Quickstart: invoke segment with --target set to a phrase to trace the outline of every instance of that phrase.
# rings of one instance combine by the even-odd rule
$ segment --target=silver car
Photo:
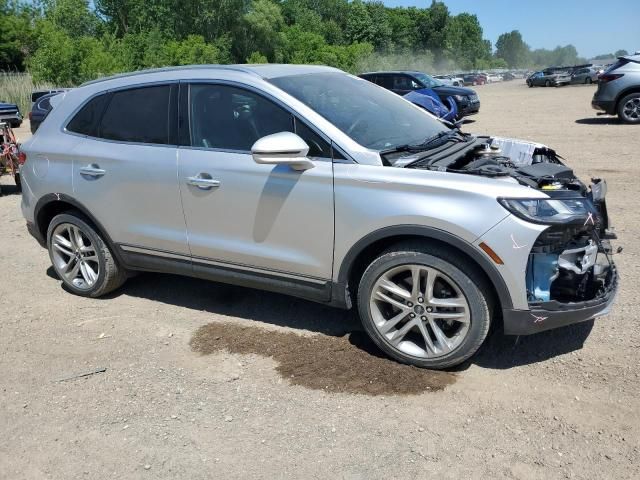
[[[614,299],[618,278],[611,256],[604,181],[597,181],[589,188],[578,180],[552,149],[539,144],[503,138],[470,135],[446,125],[404,99],[372,83],[332,68],[317,66],[265,65],[183,67],[140,72],[92,82],[52,98],[55,107],[35,135],[24,144],[22,208],[29,232],[48,250],[53,267],[69,292],[95,298],[120,287],[134,270],[168,272],[285,293],[342,308],[356,308],[371,339],[392,358],[421,367],[446,368],[463,362],[478,350],[493,325],[512,335],[530,334],[606,314]]]
[[[609,68],[599,77],[598,88],[592,100],[592,107],[611,115],[617,115],[623,122],[633,124],[640,124],[640,55],[630,55],[632,56],[619,57],[618,61]]]

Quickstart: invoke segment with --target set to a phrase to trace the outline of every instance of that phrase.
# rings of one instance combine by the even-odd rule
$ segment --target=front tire
[[[476,352],[486,338],[491,322],[491,303],[487,283],[474,264],[454,252],[442,247],[427,247],[419,244],[404,244],[385,251],[371,263],[362,276],[358,290],[358,310],[365,330],[376,345],[388,355],[400,362],[424,368],[442,369],[461,364]]]
[[[545,83],[545,87],[549,87],[551,86],[551,82],[548,80],[546,80]]]
[[[88,219],[78,212],[72,211],[55,216],[49,225],[47,233],[47,245],[52,264],[57,274],[67,288],[77,295],[94,298],[102,296],[120,287],[127,278],[126,272],[118,263],[115,257],[106,243]]]
[[[640,124],[640,93],[631,93],[619,101],[618,105],[617,112],[620,119],[624,122],[630,124]]]

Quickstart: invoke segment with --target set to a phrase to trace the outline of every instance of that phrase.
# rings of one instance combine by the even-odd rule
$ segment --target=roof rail
[[[138,76],[147,74],[185,70],[198,70],[211,69],[230,70],[253,74],[259,76],[258,74],[250,69],[240,65],[201,64],[203,65],[197,65],[175,66],[156,68],[146,69],[130,72],[117,74],[85,82],[80,85],[80,87],[91,85],[111,80]]]

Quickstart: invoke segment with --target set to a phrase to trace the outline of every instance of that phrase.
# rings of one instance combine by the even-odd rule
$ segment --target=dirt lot
[[[609,209],[625,252],[617,257],[623,283],[613,314],[595,321],[518,340],[493,336],[471,363],[454,372],[436,373],[401,366],[379,357],[350,314],[278,295],[165,275],[139,275],[113,296],[97,301],[67,294],[52,273],[47,253],[28,236],[19,209],[19,194],[0,197],[0,477],[9,479],[136,478],[334,478],[357,479],[386,478],[640,478],[639,298],[633,289],[640,284],[639,235],[640,128],[597,117],[589,106],[594,87],[528,88],[520,81],[478,87],[483,109],[466,130],[535,139],[556,148],[582,177],[603,176],[609,181]],[[67,377],[99,369],[107,370],[87,377],[59,381]],[[1,181],[12,192],[8,177]]]

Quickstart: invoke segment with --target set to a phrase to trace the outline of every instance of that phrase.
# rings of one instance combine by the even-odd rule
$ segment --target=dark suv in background
[[[438,80],[422,72],[410,71],[388,71],[386,72],[371,72],[358,75],[362,78],[377,84],[400,95],[405,95],[412,91],[427,88],[434,90],[442,102],[446,102],[447,97],[453,97],[457,105],[458,111],[458,118],[477,113],[480,108],[480,102],[477,94],[474,90],[463,87],[447,86]]]
[[[611,115],[617,115],[624,123],[640,124],[640,55],[632,55],[622,57],[599,77],[598,88],[592,100],[592,107]]]

